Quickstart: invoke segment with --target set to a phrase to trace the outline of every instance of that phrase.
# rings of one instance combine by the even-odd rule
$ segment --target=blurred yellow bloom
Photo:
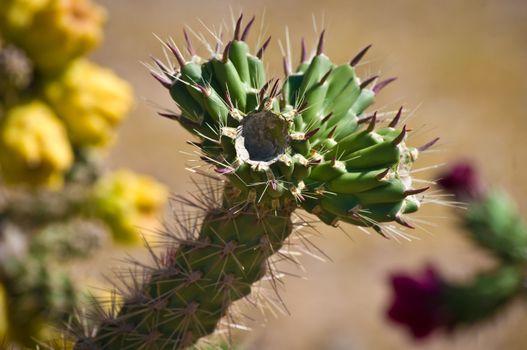
[[[8,304],[6,292],[4,287],[1,283],[0,286],[0,346],[2,341],[2,340],[7,339],[8,331]]]
[[[141,241],[139,229],[141,225],[148,224],[164,206],[166,202],[168,194],[167,188],[150,177],[136,174],[130,171],[124,170],[120,170],[102,178],[96,185],[94,190],[93,201],[95,215],[105,222],[105,223],[111,230],[115,241],[124,244],[135,244]]]
[[[59,70],[73,59],[86,54],[99,44],[102,38],[102,25],[106,17],[105,12],[100,6],[96,5],[89,0],[0,0],[0,28],[4,37],[25,51],[39,70],[46,73]]]
[[[102,68],[85,60],[78,60],[58,78],[47,82],[44,87],[44,93],[48,101],[60,117],[64,120],[73,144],[81,146],[103,146],[113,139],[114,129],[122,120],[129,110],[132,103],[132,90],[128,83],[118,77],[110,70]]]
[[[62,186],[64,172],[69,169],[73,161],[73,156],[66,132],[61,122],[43,102],[34,101],[26,104],[17,106],[7,111],[0,125],[0,173],[5,181],[9,183],[25,184],[32,186],[45,186],[55,188]]]

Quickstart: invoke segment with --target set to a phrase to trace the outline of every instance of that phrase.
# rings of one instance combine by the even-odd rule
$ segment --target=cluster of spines
[[[199,227],[194,225],[195,231],[190,231],[188,222],[181,223],[181,231],[186,232],[182,237],[176,237],[173,231],[167,234],[171,244],[162,258],[154,256],[156,264],[153,268],[143,268],[145,272],[128,287],[128,292],[119,292],[125,296],[120,310],[100,315],[96,334],[78,335],[76,349],[125,349],[129,348],[162,349],[178,349],[193,345],[198,339],[214,332],[220,320],[226,316],[232,303],[249,295],[253,284],[270,272],[269,257],[279,251],[293,230],[290,210],[268,211],[252,206],[235,211],[226,198],[223,205],[203,207],[202,203],[192,205],[206,210]]]
[[[180,70],[169,69],[158,60],[154,60],[159,70],[151,72],[169,91],[183,114],[162,113],[163,116],[175,118],[188,130],[202,140],[193,143],[203,151],[202,159],[214,165],[216,171],[223,175],[251,201],[268,202],[278,198],[291,199],[329,224],[335,224],[341,220],[360,226],[371,226],[381,232],[381,222],[395,221],[407,227],[413,227],[402,215],[418,210],[419,200],[416,195],[427,189],[411,189],[409,170],[419,153],[434,144],[437,139],[420,148],[407,147],[405,141],[409,128],[396,128],[402,113],[402,107],[387,127],[376,129],[377,113],[365,117],[364,110],[373,103],[375,95],[396,79],[390,78],[374,84],[378,77],[374,76],[361,82],[356,74],[355,68],[371,47],[365,47],[348,64],[334,65],[324,53],[324,31],[320,35],[314,55],[309,58],[305,44],[302,39],[300,64],[295,72],[291,72],[290,58],[284,57],[285,80],[281,85],[279,79],[266,80],[262,56],[269,43],[268,38],[255,55],[251,55],[246,41],[254,16],[242,31],[242,15],[236,23],[233,39],[226,44],[223,53],[216,52],[212,59],[203,62],[198,57],[186,32],[187,51],[192,55],[192,60],[186,61],[174,42],[165,43],[180,64]],[[240,161],[234,145],[241,123],[246,116],[259,111],[271,111],[289,123],[289,150],[268,167]]]

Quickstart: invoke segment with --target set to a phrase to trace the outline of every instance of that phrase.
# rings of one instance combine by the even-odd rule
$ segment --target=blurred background
[[[174,108],[167,93],[152,79],[140,62],[149,60],[149,55],[162,56],[161,44],[152,33],[162,38],[173,37],[180,46],[183,42],[182,30],[186,24],[197,31],[206,31],[201,22],[216,29],[224,21],[230,28],[231,14],[258,15],[257,24],[273,41],[265,56],[273,75],[282,76],[278,39],[284,41],[286,25],[296,50],[302,35],[313,47],[316,36],[312,22],[314,17],[319,32],[322,25],[326,28],[326,51],[335,62],[346,62],[367,44],[374,45],[359,70],[363,78],[378,73],[385,77],[396,76],[400,79],[382,93],[374,108],[384,111],[394,111],[401,105],[410,110],[408,123],[413,130],[409,142],[416,147],[440,135],[440,143],[417,163],[420,178],[433,179],[441,169],[425,168],[462,159],[472,159],[490,185],[502,188],[512,193],[522,213],[527,215],[527,145],[524,133],[527,128],[527,2],[520,0],[440,0],[363,1],[347,0],[263,0],[246,2],[157,0],[98,0],[109,12],[105,42],[92,59],[110,67],[134,86],[137,99],[135,110],[122,127],[116,146],[111,150],[110,168],[125,166],[154,176],[168,184],[172,192],[182,194],[193,190],[192,174],[184,168],[192,165],[191,148],[183,142],[190,137],[175,123],[156,116],[158,106]],[[448,277],[461,280],[480,268],[492,266],[493,261],[472,246],[456,227],[450,208],[430,204],[416,215],[421,221],[411,242],[386,240],[374,234],[368,235],[346,224],[336,228],[319,227],[322,234],[313,240],[332,260],[325,263],[309,257],[301,258],[306,271],[296,271],[302,278],[287,277],[282,296],[291,314],[278,316],[253,314],[252,331],[236,333],[237,341],[252,349],[524,349],[527,336],[522,330],[527,326],[527,309],[519,302],[498,318],[476,328],[446,337],[438,336],[424,343],[414,343],[402,329],[386,323],[384,311],[389,301],[388,275],[395,270],[415,271],[428,262],[435,262]],[[122,266],[112,253],[100,259],[102,268]],[[131,254],[146,254],[145,249],[138,249]]]

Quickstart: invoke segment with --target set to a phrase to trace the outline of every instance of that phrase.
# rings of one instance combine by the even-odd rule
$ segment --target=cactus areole
[[[323,52],[324,32],[320,37],[316,51],[310,57],[302,40],[300,65],[292,72],[289,56],[284,58],[285,78],[268,80],[262,59],[270,39],[253,55],[246,41],[254,18],[243,28],[241,16],[235,27],[233,40],[219,44],[209,59],[199,58],[186,32],[185,37],[190,58],[185,58],[173,41],[165,43],[178,62],[177,69],[156,59],[151,74],[168,90],[181,113],[164,112],[159,115],[176,120],[199,140],[192,141],[203,157],[225,181],[222,203],[208,209],[195,240],[186,240],[168,253],[163,266],[153,270],[133,296],[125,298],[122,309],[115,316],[102,321],[95,336],[77,341],[77,348],[123,349],[128,348],[168,349],[183,348],[212,333],[232,302],[249,295],[252,284],[265,276],[268,258],[280,249],[292,231],[291,213],[299,207],[331,225],[346,222],[357,226],[370,227],[386,237],[394,233],[393,221],[409,229],[413,227],[405,215],[418,210],[425,188],[413,188],[410,170],[419,153],[433,144],[436,140],[420,148],[409,147],[405,142],[408,129],[398,127],[402,108],[386,123],[374,113],[365,114],[366,109],[373,104],[375,96],[394,79],[377,82],[377,76],[360,81],[356,74],[356,66],[369,48],[363,50],[347,64],[334,64]]]

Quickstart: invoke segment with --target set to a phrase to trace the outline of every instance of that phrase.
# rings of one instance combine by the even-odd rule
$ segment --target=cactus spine
[[[393,221],[407,227],[412,227],[405,215],[418,210],[424,188],[413,189],[410,169],[418,154],[434,142],[417,149],[405,144],[408,129],[397,127],[402,111],[402,107],[388,125],[379,128],[377,114],[365,115],[365,110],[373,103],[375,95],[395,79],[390,79],[374,84],[376,76],[361,82],[354,69],[369,47],[362,51],[348,64],[336,65],[323,53],[324,32],[320,37],[315,55],[309,58],[303,44],[300,66],[291,73],[289,58],[284,58],[285,78],[267,80],[262,59],[269,40],[253,55],[246,42],[254,18],[242,29],[242,15],[234,28],[234,38],[225,45],[220,43],[207,61],[197,55],[186,32],[187,49],[192,57],[187,61],[173,41],[165,43],[179,64],[179,69],[155,59],[151,73],[169,92],[182,113],[161,112],[162,116],[176,120],[199,140],[191,143],[200,149],[204,161],[210,164],[225,182],[222,205],[208,208],[197,237],[181,241],[177,248],[168,250],[160,266],[148,272],[144,283],[125,299],[122,307],[116,315],[104,318],[95,334],[78,340],[76,349],[121,349],[143,347],[150,349],[168,349],[181,348],[194,344],[197,339],[212,333],[232,302],[247,295],[252,283],[264,276],[266,259],[279,250],[292,230],[291,213],[300,207],[333,226],[340,221],[374,229],[382,235],[391,235]]]
[[[250,294],[252,284],[263,277],[267,270],[267,260],[272,254],[280,249],[283,243],[292,231],[291,208],[276,210],[250,205],[240,211],[233,210],[231,199],[226,197],[222,206],[208,210],[201,226],[198,236],[193,240],[183,240],[175,251],[168,253],[158,268],[152,270],[147,281],[142,288],[124,302],[117,317],[105,319],[96,337],[77,344],[77,349],[122,349],[126,348],[169,349],[181,348],[194,344],[197,339],[214,331],[220,319],[225,316],[231,303]]]

